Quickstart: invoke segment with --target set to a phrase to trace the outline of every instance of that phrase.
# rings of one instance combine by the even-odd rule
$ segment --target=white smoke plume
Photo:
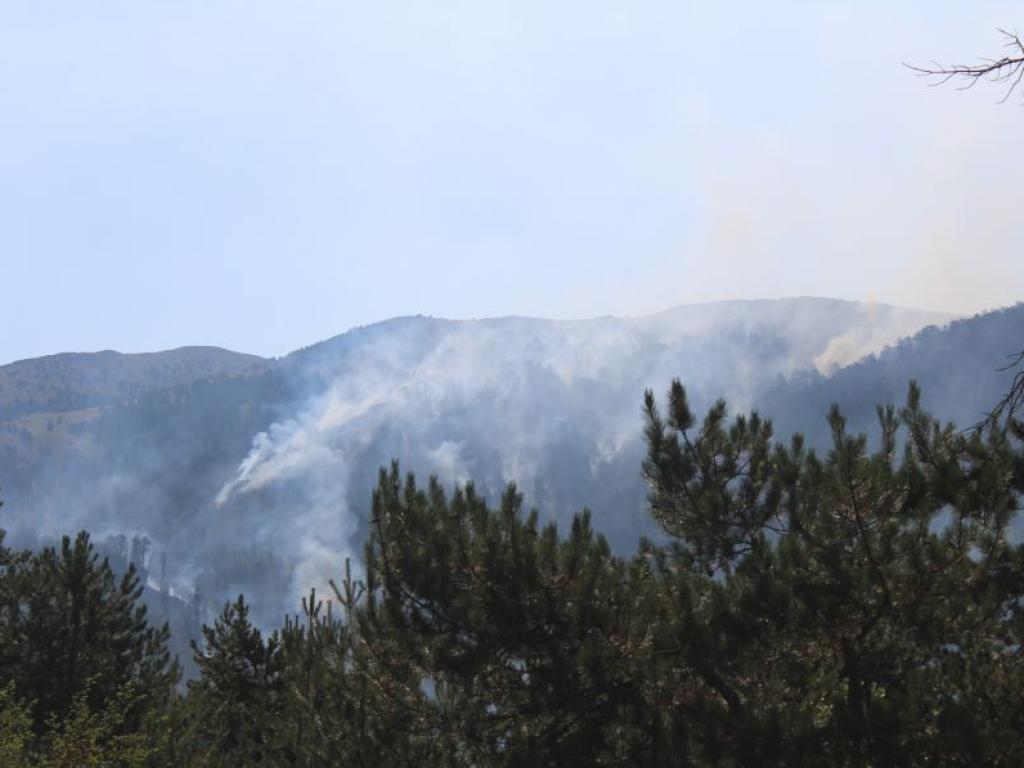
[[[412,317],[365,328],[298,354],[293,362],[301,376],[327,382],[321,391],[311,393],[292,416],[255,437],[252,448],[216,498],[222,512],[252,496],[285,487],[302,501],[267,511],[277,546],[289,552],[295,564],[290,587],[294,595],[336,574],[341,556],[357,557],[355,535],[365,527],[369,492],[376,467],[396,457],[419,475],[435,474],[449,485],[473,479],[487,493],[496,494],[506,482],[515,482],[546,516],[563,520],[586,505],[606,514],[596,526],[624,536],[636,536],[637,510],[616,521],[606,499],[615,483],[633,486],[630,498],[643,499],[639,485],[640,401],[645,387],[661,393],[673,377],[681,377],[700,405],[722,395],[739,407],[747,406],[760,387],[801,370],[830,371],[933,322],[944,322],[948,317],[884,306],[806,299],[776,302],[732,302],[695,306],[635,319],[605,318],[587,321],[547,321],[518,318],[458,322]]]

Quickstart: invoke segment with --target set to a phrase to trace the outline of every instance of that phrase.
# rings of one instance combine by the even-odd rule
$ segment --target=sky
[[[148,351],[201,343],[275,356],[367,323],[410,313],[462,318],[516,314],[560,318],[643,314],[702,300],[818,295],[971,313],[1024,300],[1024,222],[1019,201],[1024,168],[1024,107],[994,86],[968,91],[929,87],[902,63],[967,62],[1000,52],[999,27],[1024,26],[1020,3],[973,0],[708,2],[498,1],[110,0],[103,2],[0,2],[0,362],[64,351]]]

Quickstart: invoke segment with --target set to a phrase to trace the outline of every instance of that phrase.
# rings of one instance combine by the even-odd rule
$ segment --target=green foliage
[[[63,720],[53,717],[38,758],[40,765],[55,768],[144,768],[158,752],[158,746],[153,740],[153,734],[140,728],[132,728],[128,721],[130,714],[137,709],[143,695],[134,684],[127,684],[114,694],[102,709],[97,711],[90,708],[88,687],[77,694]]]
[[[771,423],[756,414],[729,419],[725,403],[717,403],[698,425],[682,386],[675,382],[664,418],[652,393],[645,395],[647,455],[643,465],[653,515],[664,533],[630,558],[614,556],[583,511],[565,533],[541,524],[513,486],[493,508],[469,484],[448,495],[434,478],[422,487],[394,465],[382,471],[373,498],[364,580],[353,579],[349,566],[326,602],[312,590],[297,614],[268,636],[252,624],[244,598],[228,604],[194,649],[200,677],[172,695],[176,672],[165,651],[166,633],[148,627],[133,572],[118,584],[84,537],[34,555],[0,548],[0,761],[3,765],[210,766],[837,765],[1018,765],[1024,763],[1024,548],[1008,536],[1024,491],[1023,429],[1012,417],[961,433],[926,414],[913,384],[904,409],[879,408],[878,445],[849,432],[837,407],[830,412],[831,449],[818,456],[797,436],[786,444],[775,442]]]
[[[440,753],[429,729],[424,729],[419,715],[425,696],[396,636],[374,607],[361,605],[366,587],[352,579],[348,562],[343,582],[331,585],[342,615],[334,617],[332,600],[325,607],[314,591],[302,602],[303,615],[287,621],[281,635],[289,695],[287,743],[302,765],[339,765],[396,766],[439,763]]]
[[[417,673],[406,687],[421,679],[434,693],[417,704],[423,729],[436,731],[452,762],[478,765],[589,762],[604,754],[626,758],[650,757],[647,744],[650,710],[634,650],[643,644],[651,610],[649,596],[632,588],[649,574],[642,564],[630,564],[612,556],[604,539],[591,531],[587,512],[577,518],[563,541],[552,525],[538,528],[536,511],[524,520],[520,514],[521,496],[511,487],[497,510],[490,510],[470,485],[457,491],[449,502],[436,480],[420,491],[410,475],[402,485],[396,465],[382,473],[374,499],[372,532],[367,554],[370,606],[379,616],[378,625],[402,640],[401,655]]]
[[[15,552],[4,547],[0,530],[0,686],[0,765],[128,767],[149,765],[159,750],[159,729],[151,729],[178,679],[177,664],[170,661],[166,650],[167,630],[148,627],[145,608],[137,604],[142,591],[133,569],[118,581],[106,561],[99,561],[86,534],[63,539],[60,548],[48,548],[37,553]]]
[[[670,395],[670,418],[663,422],[650,394],[647,398],[649,451],[644,470],[651,484],[652,511],[675,538],[660,558],[667,594],[678,593],[678,608],[666,627],[678,625],[679,651],[675,668],[694,667],[727,706],[727,715],[718,726],[729,761],[750,764],[767,755],[787,764],[813,759],[833,764],[1019,764],[1024,757],[1024,726],[1017,697],[1024,684],[1024,664],[1018,651],[1024,638],[1024,549],[1006,538],[1023,489],[1019,448],[1002,429],[959,433],[921,411],[919,390],[912,384],[905,409],[880,408],[880,448],[870,454],[864,436],[850,436],[836,407],[829,416],[834,445],[825,458],[804,450],[798,437],[787,447],[769,444],[770,427],[751,415],[724,428],[724,408],[717,405],[696,435],[686,417],[685,391],[676,383]]]
[[[0,574],[0,669],[3,681],[13,681],[19,699],[30,702],[35,733],[39,735],[54,717],[60,722],[72,709],[72,703],[84,691],[90,710],[101,711],[105,702],[128,682],[137,682],[142,696],[126,719],[133,727],[139,723],[146,696],[166,697],[177,680],[177,664],[170,661],[166,648],[168,630],[148,627],[145,607],[137,604],[143,590],[133,568],[118,581],[106,561],[100,561],[86,533],[81,533],[73,541],[65,536],[59,548],[49,547],[36,554],[6,552],[5,566]]]
[[[278,742],[276,730],[284,706],[282,664],[278,638],[275,634],[264,640],[259,629],[251,624],[248,617],[249,608],[240,595],[236,602],[227,604],[212,627],[203,627],[204,648],[193,643],[201,677],[191,687],[198,706],[197,738],[210,744],[213,751],[222,757],[222,764],[243,766],[273,764]]]
[[[31,729],[31,717],[26,706],[17,700],[13,683],[8,684],[0,690],[0,765],[10,768],[26,768],[29,764],[27,755],[32,736]]]

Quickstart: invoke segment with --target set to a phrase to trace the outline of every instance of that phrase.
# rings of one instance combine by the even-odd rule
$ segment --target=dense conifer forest
[[[799,437],[776,441],[771,422],[757,414],[731,416],[722,401],[698,419],[678,381],[662,402],[648,392],[644,401],[646,452],[642,467],[659,533],[629,556],[615,555],[585,510],[565,529],[542,524],[514,486],[492,505],[470,483],[449,491],[433,478],[422,484],[395,465],[382,469],[370,505],[363,571],[341,562],[330,594],[311,593],[268,635],[251,621],[248,595],[229,602],[192,648],[198,675],[186,681],[168,651],[168,629],[149,625],[134,567],[118,578],[85,533],[36,552],[0,548],[0,764],[5,766],[662,765],[1019,765],[1024,759],[1024,547],[1008,536],[1024,490],[1024,422],[1006,408],[975,429],[960,430],[925,412],[915,384],[902,408],[879,407],[877,442],[849,431],[837,407],[828,416],[832,447],[817,453]]]

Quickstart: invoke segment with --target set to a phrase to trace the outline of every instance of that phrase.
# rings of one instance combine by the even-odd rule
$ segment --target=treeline
[[[721,402],[698,424],[677,382],[662,413],[649,393],[645,402],[650,510],[664,533],[628,558],[615,556],[583,512],[564,533],[541,524],[513,487],[492,508],[468,485],[448,495],[435,480],[422,487],[394,465],[382,471],[373,497],[363,578],[346,573],[327,600],[312,592],[280,629],[267,636],[252,625],[244,598],[231,602],[193,648],[200,675],[185,686],[166,648],[168,631],[149,627],[135,570],[118,580],[84,535],[34,554],[0,548],[0,766],[25,766],[790,765],[1021,765],[1024,760],[1024,550],[1007,535],[1024,491],[1024,426],[1011,415],[982,429],[960,432],[924,413],[914,386],[903,409],[879,409],[880,444],[849,433],[837,409],[828,417],[833,447],[819,456],[798,438],[781,445],[757,414],[729,419]]]
[[[953,322],[944,328],[928,327],[911,337],[899,340],[894,346],[868,356],[827,376],[812,372],[803,372],[785,380],[780,379],[755,398],[758,408],[771,415],[780,432],[802,432],[810,445],[823,445],[828,443],[828,429],[821,416],[833,402],[841,403],[852,427],[859,431],[873,429],[875,404],[901,400],[909,378],[923,383],[927,408],[966,427],[976,424],[1011,386],[1017,369],[1013,366],[1019,339],[1024,338],[1024,302],[1013,306]]]

